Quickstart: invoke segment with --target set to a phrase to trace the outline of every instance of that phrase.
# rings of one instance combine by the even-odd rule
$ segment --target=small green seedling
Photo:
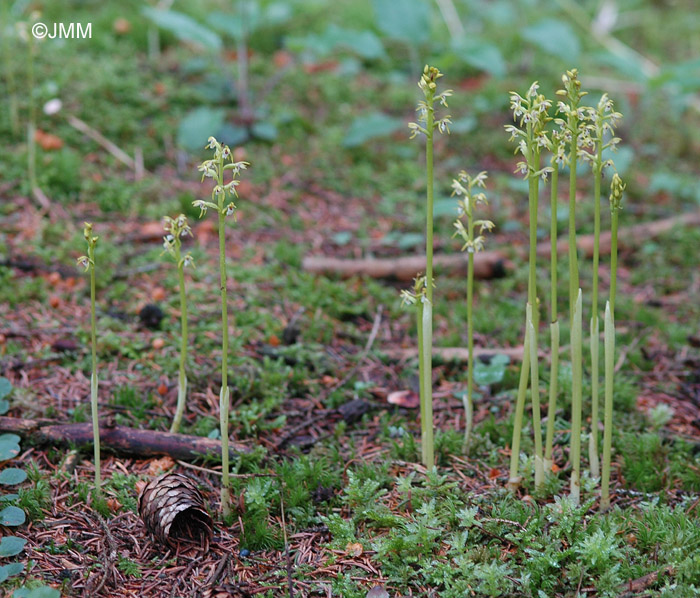
[[[432,439],[433,422],[432,417],[432,321],[433,299],[433,215],[434,181],[433,165],[434,161],[433,143],[434,131],[449,133],[450,116],[436,119],[434,105],[436,101],[446,107],[448,97],[452,96],[452,90],[446,90],[437,94],[437,80],[443,76],[437,68],[426,65],[418,83],[425,99],[420,101],[417,106],[418,123],[409,123],[412,139],[420,133],[426,137],[426,171],[427,175],[426,198],[426,264],[425,277],[416,279],[424,281],[424,291],[417,291],[420,298],[416,303],[419,313],[419,347],[422,342],[422,350],[419,350],[419,365],[421,416],[430,419],[422,422],[422,459],[424,466],[431,468],[434,464],[434,449]]]
[[[95,248],[99,238],[92,235],[93,225],[86,222],[84,228],[84,237],[87,243],[87,254],[78,258],[77,262],[90,276],[90,290],[91,312],[90,320],[91,330],[92,371],[91,378],[91,406],[94,448],[95,476],[95,492],[97,496],[101,497],[101,483],[100,438],[98,404],[98,380],[96,346],[96,306],[95,261]]]
[[[488,204],[484,192],[475,192],[475,187],[485,188],[487,174],[484,170],[474,177],[469,176],[465,171],[461,171],[456,179],[452,181],[453,195],[459,196],[458,207],[458,217],[454,224],[456,230],[455,235],[459,235],[464,241],[462,251],[466,250],[468,255],[467,302],[468,336],[468,353],[469,351],[467,382],[467,392],[464,398],[464,404],[466,416],[464,444],[465,452],[469,450],[471,432],[473,425],[474,342],[473,309],[474,262],[474,255],[483,249],[485,239],[483,235],[484,231],[491,231],[495,225],[489,220],[474,220],[474,209],[479,204]],[[475,235],[475,227],[479,227],[479,236]],[[465,215],[467,220],[466,228],[462,219]]]
[[[226,258],[225,249],[225,218],[235,214],[236,207],[231,198],[237,197],[236,187],[240,184],[239,174],[250,165],[246,162],[234,162],[230,147],[220,143],[213,137],[209,137],[206,148],[214,150],[214,158],[203,162],[199,167],[203,178],[213,178],[214,184],[211,195],[211,201],[195,200],[192,205],[200,208],[200,218],[205,215],[209,208],[214,209],[218,215],[220,284],[222,319],[222,367],[221,372],[222,384],[220,394],[220,427],[222,447],[222,479],[221,502],[224,519],[228,520],[231,515],[231,506],[229,460],[229,425],[230,393],[228,385],[228,348],[229,340],[228,331]],[[231,180],[224,184],[224,175],[228,170],[231,174]]]
[[[164,228],[167,233],[164,238],[164,250],[174,258],[178,269],[181,319],[181,342],[178,387],[178,395],[176,411],[171,427],[170,432],[175,433],[179,432],[186,404],[187,388],[187,378],[185,369],[187,353],[188,326],[187,317],[187,308],[184,273],[185,267],[190,266],[194,267],[194,262],[190,253],[182,257],[181,246],[181,236],[192,236],[192,232],[185,215],[181,214],[175,219],[166,216],[164,220]]]

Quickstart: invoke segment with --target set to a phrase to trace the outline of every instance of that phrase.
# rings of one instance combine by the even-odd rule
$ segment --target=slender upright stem
[[[421,400],[422,456],[423,464],[430,469],[434,464],[432,394],[432,316],[433,294],[433,210],[434,190],[433,145],[434,113],[432,104],[428,105],[426,124],[426,171],[427,175],[426,198],[426,264],[425,295],[426,303],[421,307],[419,326],[422,330],[421,338],[422,346],[420,353],[423,369],[423,373],[421,389]]]
[[[473,311],[474,260],[474,252],[470,251],[468,255],[467,298],[467,312],[468,352],[467,377],[467,400],[465,406],[465,427],[464,446],[465,452],[469,450],[471,437],[471,433],[473,426],[473,380],[474,358],[474,334]],[[468,230],[470,238],[473,239],[473,218],[470,216],[468,220]]]
[[[558,390],[558,376],[559,344],[560,340],[557,301],[557,280],[558,276],[557,249],[558,225],[557,219],[558,197],[558,179],[559,169],[557,161],[553,161],[553,168],[551,182],[551,203],[550,240],[551,244],[550,255],[550,369],[549,398],[547,416],[547,424],[544,457],[544,466],[545,472],[550,472],[553,464],[552,454]]]
[[[543,453],[541,429],[539,385],[538,359],[535,330],[533,320],[532,306],[528,302],[526,310],[528,345],[524,346],[524,351],[529,351],[530,355],[531,379],[531,395],[533,414],[533,426],[535,450],[535,488],[540,490],[544,482]]]
[[[176,411],[170,431],[174,433],[179,431],[185,408],[187,392],[186,362],[187,350],[188,327],[187,318],[187,306],[185,290],[184,270],[184,266],[181,262],[181,251],[179,239],[175,246],[175,256],[178,266],[179,289],[180,297],[181,325],[181,342],[178,387],[178,397]]]
[[[95,491],[99,496],[101,493],[101,471],[100,438],[98,404],[98,383],[96,341],[96,288],[94,255],[94,246],[88,248],[88,256],[91,261],[90,268],[90,282],[91,314],[90,318],[91,326],[91,351],[92,363],[91,386],[91,410],[93,430],[94,458],[95,478]]]
[[[421,316],[421,321],[419,325],[422,329],[421,341],[422,347],[421,357],[425,363],[422,382],[423,386],[423,394],[426,399],[423,403],[421,411],[421,437],[423,464],[429,469],[434,466],[434,442],[432,392],[431,358],[432,348],[432,305],[427,301],[420,310]]]
[[[530,370],[530,351],[526,349],[530,346],[529,337],[529,328],[526,324],[526,329],[524,343],[523,360],[521,367],[515,411],[514,429],[511,447],[510,472],[507,487],[514,492],[519,487],[521,480],[519,473],[519,465],[521,434],[525,402]]]
[[[222,326],[222,368],[221,373],[222,385],[220,395],[220,427],[222,447],[222,480],[221,499],[224,518],[228,518],[231,512],[230,500],[229,451],[229,411],[230,407],[229,392],[227,377],[228,371],[228,346],[229,342],[228,329],[226,256],[225,249],[225,222],[223,180],[224,170],[223,158],[219,158],[218,179],[218,184],[221,191],[219,195],[218,223],[220,279]]]
[[[2,2],[2,14],[0,18],[0,27],[5,27],[5,30],[0,31],[0,36],[2,39],[2,48],[4,68],[6,80],[7,92],[9,99],[8,105],[10,124],[13,135],[17,134],[19,130],[19,105],[17,95],[17,90],[14,70],[11,59],[11,53],[9,40],[9,36],[6,29],[9,25],[9,2]]]
[[[616,298],[617,276],[618,246],[618,218],[619,214],[617,209],[613,209],[611,213],[611,272],[610,295],[610,302],[611,312],[614,320]]]
[[[612,310],[610,300],[606,304],[604,327],[605,378],[604,430],[603,439],[603,455],[600,508],[605,511],[610,505],[610,493],[609,489],[610,481],[612,434],[614,377],[615,341],[615,330]]]
[[[573,312],[571,336],[572,352],[572,369],[573,385],[571,431],[571,439],[570,458],[572,465],[572,470],[570,482],[570,495],[575,504],[579,504],[580,498],[581,441],[582,397],[582,293],[579,289]]]
[[[573,317],[576,299],[579,286],[579,277],[576,242],[576,224],[575,220],[576,200],[577,174],[578,118],[572,115],[570,128],[572,136],[570,147],[570,157],[569,166],[570,170],[569,185],[569,229],[568,233],[569,243],[568,251],[569,267],[569,291],[570,313],[570,322],[573,323]]]
[[[34,76],[34,51],[35,47],[34,36],[30,33],[28,37],[28,54],[27,75],[29,114],[27,129],[28,155],[28,170],[30,185],[32,190],[37,189],[36,168],[36,144],[35,140],[36,128],[36,108],[34,94],[35,77]]]
[[[596,159],[593,167],[594,179],[594,242],[593,265],[592,310],[590,328],[591,376],[591,433],[589,437],[589,458],[591,475],[596,478],[600,476],[600,468],[598,452],[599,390],[599,332],[598,301],[600,225],[601,217],[600,207],[601,199],[602,157],[603,139],[598,139]]]
[[[434,226],[433,222],[434,184],[434,146],[433,141],[434,119],[434,113],[431,105],[428,110],[426,125],[427,134],[426,139],[426,167],[427,177],[426,200],[426,296],[428,301],[432,306],[433,298],[433,232]]]

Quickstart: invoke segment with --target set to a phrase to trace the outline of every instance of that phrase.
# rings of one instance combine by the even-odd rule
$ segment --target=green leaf
[[[23,469],[15,468],[8,468],[0,471],[0,485],[12,485],[19,484],[25,481],[27,477],[26,473]]]
[[[224,110],[219,108],[200,107],[189,111],[180,122],[178,127],[177,140],[179,145],[185,149],[192,151],[204,148],[209,136],[219,131],[224,123]]]
[[[496,45],[487,42],[480,38],[475,37],[473,38],[461,38],[452,43],[452,49],[463,62],[474,68],[487,73],[495,77],[504,77],[507,71],[506,63],[500,50]]]
[[[340,231],[331,236],[333,240],[337,245],[342,246],[347,245],[353,238],[352,232],[348,231]]]
[[[19,554],[24,548],[27,541],[25,539],[14,536],[5,536],[0,539],[0,557],[10,557]]]
[[[249,134],[247,128],[227,123],[220,126],[216,135],[217,138],[220,142],[230,146],[235,146],[240,145],[249,139]]]
[[[0,399],[0,415],[2,415],[6,414],[9,410],[10,405],[8,401],[4,399]]]
[[[8,494],[4,494],[0,495],[0,503],[3,502],[8,502],[13,501],[19,498],[19,494],[10,493]]]
[[[430,4],[423,0],[372,0],[376,25],[388,37],[401,40],[412,44],[428,42],[430,35]]]
[[[4,582],[10,577],[18,574],[22,572],[24,568],[24,563],[14,562],[6,565],[0,566],[0,583]]]
[[[565,21],[557,19],[546,18],[533,25],[522,30],[521,34],[524,39],[532,43],[548,54],[558,56],[563,60],[567,62],[577,61],[581,48],[580,42],[575,32],[569,24]]]
[[[324,35],[328,41],[332,43],[333,48],[341,47],[349,50],[355,53],[362,58],[370,60],[381,58],[385,56],[384,48],[380,39],[372,32],[367,30],[359,31],[339,27],[336,25],[329,25]]]
[[[11,392],[13,387],[11,383],[8,379],[4,377],[0,377],[0,399],[5,397]]]
[[[0,437],[0,461],[5,461],[16,457],[20,452],[20,447],[18,443],[13,440],[2,440]]]
[[[171,32],[180,40],[192,43],[211,50],[218,51],[222,50],[222,42],[218,34],[203,26],[185,14],[170,10],[160,10],[149,7],[142,7],[142,13],[155,24],[159,27]]]
[[[40,587],[31,589],[23,588],[18,589],[13,593],[13,598],[61,598],[60,591],[48,586],[42,586]]]
[[[345,147],[357,147],[369,140],[389,135],[394,133],[405,127],[406,123],[401,119],[390,116],[380,112],[374,112],[369,114],[360,116],[354,120],[344,138],[342,144]]]
[[[15,434],[11,433],[6,433],[1,435],[0,436],[0,442],[12,442],[18,444],[21,442],[21,437]]]
[[[274,141],[277,137],[278,131],[274,124],[267,122],[257,122],[251,126],[251,132],[254,137],[261,140],[268,141]]]
[[[510,363],[510,359],[507,355],[499,354],[492,356],[488,363],[484,363],[480,358],[476,360],[474,366],[474,380],[477,385],[483,386],[495,384],[502,381],[505,375],[506,367]]]
[[[26,520],[25,512],[22,509],[15,506],[8,506],[0,511],[0,525],[11,526],[18,526],[24,524]]]

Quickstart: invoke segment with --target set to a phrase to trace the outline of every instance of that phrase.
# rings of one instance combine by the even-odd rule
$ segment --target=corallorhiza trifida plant
[[[98,408],[98,381],[96,347],[96,313],[95,306],[96,302],[95,263],[95,250],[98,240],[98,236],[92,236],[92,223],[85,223],[84,230],[84,237],[87,243],[87,254],[78,258],[77,262],[90,276],[90,290],[91,312],[90,320],[91,330],[91,354],[92,360],[91,387],[91,408],[94,446],[95,488],[96,497],[101,497],[101,475],[99,419]]]
[[[424,292],[414,288],[414,295],[421,299],[414,302],[418,311],[418,325],[419,351],[419,367],[422,440],[422,463],[429,468],[434,465],[432,402],[432,321],[433,299],[433,209],[434,187],[433,158],[433,139],[435,130],[449,133],[450,116],[436,119],[434,105],[436,101],[446,107],[448,97],[452,96],[452,90],[446,90],[437,94],[437,80],[443,75],[437,68],[426,65],[418,83],[425,99],[418,102],[418,123],[409,123],[412,139],[421,132],[426,138],[426,267],[424,281]]]
[[[229,331],[227,309],[227,283],[225,241],[225,218],[235,214],[236,207],[232,199],[237,196],[236,188],[239,183],[239,174],[250,165],[246,162],[234,162],[230,148],[220,143],[213,137],[209,137],[206,148],[214,150],[214,158],[203,162],[198,169],[203,173],[202,178],[213,178],[214,185],[211,195],[211,201],[195,200],[192,205],[200,208],[200,219],[210,208],[216,211],[218,220],[220,283],[222,322],[222,361],[221,372],[222,384],[220,392],[220,425],[222,448],[222,485],[221,496],[222,512],[225,519],[229,519],[231,512],[229,457],[229,425],[230,393],[228,385],[228,351]],[[224,182],[226,172],[230,172],[230,182]]]
[[[582,304],[576,243],[576,210],[577,164],[593,143],[587,123],[588,109],[580,105],[581,99],[588,93],[581,90],[581,85],[576,68],[562,75],[563,89],[556,91],[557,95],[565,99],[557,102],[557,113],[562,115],[554,121],[560,127],[569,147],[566,162],[569,168],[569,247],[568,251],[569,271],[569,297],[571,340],[572,378],[572,393],[570,459],[572,470],[570,481],[570,494],[576,505],[580,500],[582,400]]]
[[[485,194],[481,192],[477,192],[475,188],[485,188],[487,173],[483,171],[473,177],[462,170],[456,179],[452,181],[453,195],[458,195],[458,217],[454,223],[455,233],[463,239],[462,251],[468,251],[467,305],[468,333],[468,350],[469,354],[467,378],[467,392],[464,398],[464,406],[466,415],[464,445],[466,452],[469,448],[473,423],[473,388],[474,340],[473,311],[474,255],[483,249],[485,239],[482,233],[493,230],[495,224],[489,220],[474,220],[474,210],[478,204],[488,204]],[[476,227],[480,228],[478,237],[475,232]],[[466,216],[466,227],[463,221]]]
[[[175,219],[165,216],[164,221],[164,228],[167,233],[164,238],[164,251],[173,257],[177,265],[178,272],[181,320],[181,341],[177,405],[170,431],[175,434],[179,431],[186,405],[187,387],[186,365],[188,332],[187,311],[184,270],[188,266],[194,267],[194,260],[189,252],[183,256],[181,250],[181,236],[192,236],[192,232],[185,215],[181,214]]]
[[[613,103],[606,94],[603,94],[596,108],[588,108],[588,128],[593,145],[592,153],[584,152],[583,156],[590,161],[594,180],[594,242],[593,265],[592,308],[590,326],[591,380],[591,433],[589,437],[589,460],[591,475],[596,478],[600,476],[598,448],[599,344],[598,293],[599,272],[601,212],[601,184],[604,168],[613,166],[612,160],[603,160],[603,152],[607,149],[614,150],[620,141],[614,134],[614,127],[622,115],[613,110]]]
[[[509,480],[508,487],[515,490],[521,482],[518,468],[521,431],[527,385],[530,377],[535,453],[535,487],[540,488],[544,481],[544,462],[541,430],[538,361],[538,346],[539,300],[536,287],[537,227],[539,184],[540,179],[545,180],[552,170],[551,166],[541,167],[541,151],[552,146],[546,131],[546,126],[549,121],[548,111],[552,103],[538,92],[539,85],[535,81],[524,96],[512,91],[510,97],[514,119],[519,126],[507,125],[505,130],[511,134],[511,140],[517,141],[516,153],[521,153],[524,159],[517,164],[516,172],[520,172],[528,182],[530,235],[528,290],[528,300],[526,308],[526,322],[523,358],[517,396]]]
[[[611,215],[611,272],[610,297],[606,305],[604,327],[605,386],[603,457],[601,483],[601,496],[600,505],[602,511],[610,508],[610,482],[613,412],[613,403],[615,359],[615,330],[614,317],[617,277],[617,250],[618,216],[621,206],[625,186],[616,172],[611,183],[610,203]]]

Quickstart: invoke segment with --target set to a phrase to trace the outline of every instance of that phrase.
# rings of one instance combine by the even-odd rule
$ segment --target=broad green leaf
[[[567,22],[559,19],[546,18],[522,30],[521,34],[524,39],[534,44],[546,53],[558,56],[563,60],[567,62],[577,61],[581,48],[580,42],[575,32]]]
[[[0,442],[12,442],[18,444],[21,442],[21,437],[16,434],[10,433],[5,433],[0,435]]]
[[[59,590],[46,586],[43,586],[31,589],[23,588],[18,589],[13,593],[13,598],[60,598],[61,595]]]
[[[495,384],[502,381],[505,375],[506,367],[510,361],[507,355],[498,354],[491,357],[489,363],[485,363],[480,359],[475,360],[474,367],[474,380],[476,384],[482,386]]]
[[[185,115],[178,127],[177,140],[179,145],[185,149],[192,151],[203,149],[207,142],[208,137],[214,133],[220,130],[224,122],[224,110],[219,108],[200,107],[192,110]]]
[[[0,485],[12,485],[19,484],[25,481],[27,477],[26,473],[23,469],[15,468],[8,468],[0,471]]]
[[[390,135],[406,127],[406,123],[401,119],[384,114],[380,112],[374,112],[356,118],[351,125],[342,143],[343,147],[357,147],[369,140]]]
[[[384,48],[380,39],[372,32],[367,30],[359,31],[342,28],[332,24],[327,29],[324,35],[334,48],[341,47],[347,49],[368,60],[377,59],[385,56]]]
[[[400,249],[409,249],[414,247],[423,245],[425,242],[425,238],[423,233],[404,233],[398,238],[398,242],[397,244]]]
[[[377,27],[388,37],[405,41],[413,44],[427,42],[430,37],[430,5],[427,0],[372,0]]]
[[[15,506],[8,506],[0,511],[0,525],[11,526],[18,526],[24,524],[26,519],[25,513],[22,509]]]
[[[0,539],[0,557],[9,557],[17,555],[23,550],[26,543],[25,539],[14,536],[5,536]]]
[[[12,440],[4,440],[0,439],[0,461],[5,461],[16,457],[20,452],[20,447],[18,443]]]
[[[251,126],[251,132],[254,137],[266,141],[273,141],[277,138],[278,132],[277,128],[272,123],[266,122],[257,122]]]
[[[19,494],[10,493],[8,494],[4,494],[0,495],[0,503],[3,502],[8,502],[13,501],[19,498]]]
[[[0,566],[0,583],[4,582],[10,577],[18,574],[22,572],[24,568],[24,563],[14,562],[6,565]]]
[[[456,55],[465,63],[483,72],[485,72],[495,77],[503,77],[507,71],[506,63],[500,50],[496,45],[487,42],[480,38],[475,37],[473,38],[461,38],[452,43],[452,48]]]
[[[6,414],[9,410],[10,405],[8,401],[4,399],[0,399],[0,415],[2,415]]]
[[[179,12],[170,10],[160,10],[149,7],[143,7],[141,12],[156,25],[174,34],[178,39],[198,45],[206,49],[217,51],[222,50],[222,41],[218,34],[203,26],[188,16]]]
[[[227,145],[232,146],[240,145],[241,144],[248,140],[249,136],[248,130],[244,127],[227,123],[220,126],[216,135],[215,135],[219,141]]]
[[[8,379],[4,377],[0,377],[0,399],[2,399],[8,395],[11,391],[13,387],[11,383]]]

